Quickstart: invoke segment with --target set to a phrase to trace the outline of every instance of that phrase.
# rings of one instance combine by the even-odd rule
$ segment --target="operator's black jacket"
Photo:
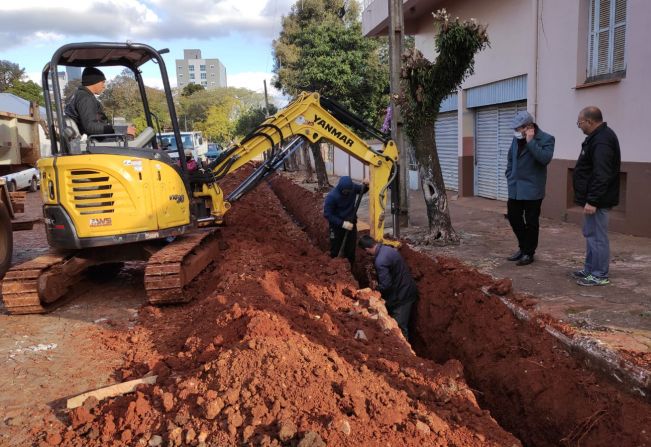
[[[578,205],[583,206],[587,203],[598,208],[610,208],[616,206],[619,202],[619,176],[621,159],[619,141],[613,130],[604,122],[587,137],[582,144],[582,149],[573,172],[573,182],[575,201]]]
[[[64,110],[65,115],[73,119],[76,123],[81,134],[93,135],[102,134],[113,134],[114,130],[103,110],[101,103],[96,99],[95,95],[82,85],[77,90],[69,99]]]

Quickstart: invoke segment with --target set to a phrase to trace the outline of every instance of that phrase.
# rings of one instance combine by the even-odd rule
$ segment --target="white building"
[[[197,49],[186,49],[184,52],[184,59],[176,59],[176,67],[177,87],[182,88],[191,83],[202,85],[204,88],[209,89],[220,87],[227,87],[227,82],[226,67],[217,59],[203,59],[201,55],[201,50]]]

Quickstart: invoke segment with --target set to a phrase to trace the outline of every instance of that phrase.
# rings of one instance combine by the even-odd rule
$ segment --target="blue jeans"
[[[607,278],[609,271],[609,259],[610,253],[609,249],[608,228],[608,215],[609,209],[605,209],[599,208],[594,215],[584,215],[583,227],[582,231],[586,241],[586,255],[584,267],[584,271],[598,278]]]

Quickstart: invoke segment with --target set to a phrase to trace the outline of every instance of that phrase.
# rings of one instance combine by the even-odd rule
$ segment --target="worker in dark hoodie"
[[[361,185],[355,184],[349,176],[342,176],[336,187],[331,190],[325,198],[324,207],[324,216],[329,222],[330,257],[337,257],[343,244],[344,244],[343,254],[353,265],[355,258],[355,251],[357,239],[356,216],[356,199],[359,194],[364,194],[368,189],[368,185],[366,182]]]

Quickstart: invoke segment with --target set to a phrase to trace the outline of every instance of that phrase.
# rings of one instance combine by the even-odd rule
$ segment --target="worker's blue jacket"
[[[325,198],[324,207],[324,216],[332,227],[340,228],[344,221],[356,222],[355,209],[355,203],[357,194],[362,193],[362,186],[354,183],[349,176],[342,176],[336,187],[331,190]]]

